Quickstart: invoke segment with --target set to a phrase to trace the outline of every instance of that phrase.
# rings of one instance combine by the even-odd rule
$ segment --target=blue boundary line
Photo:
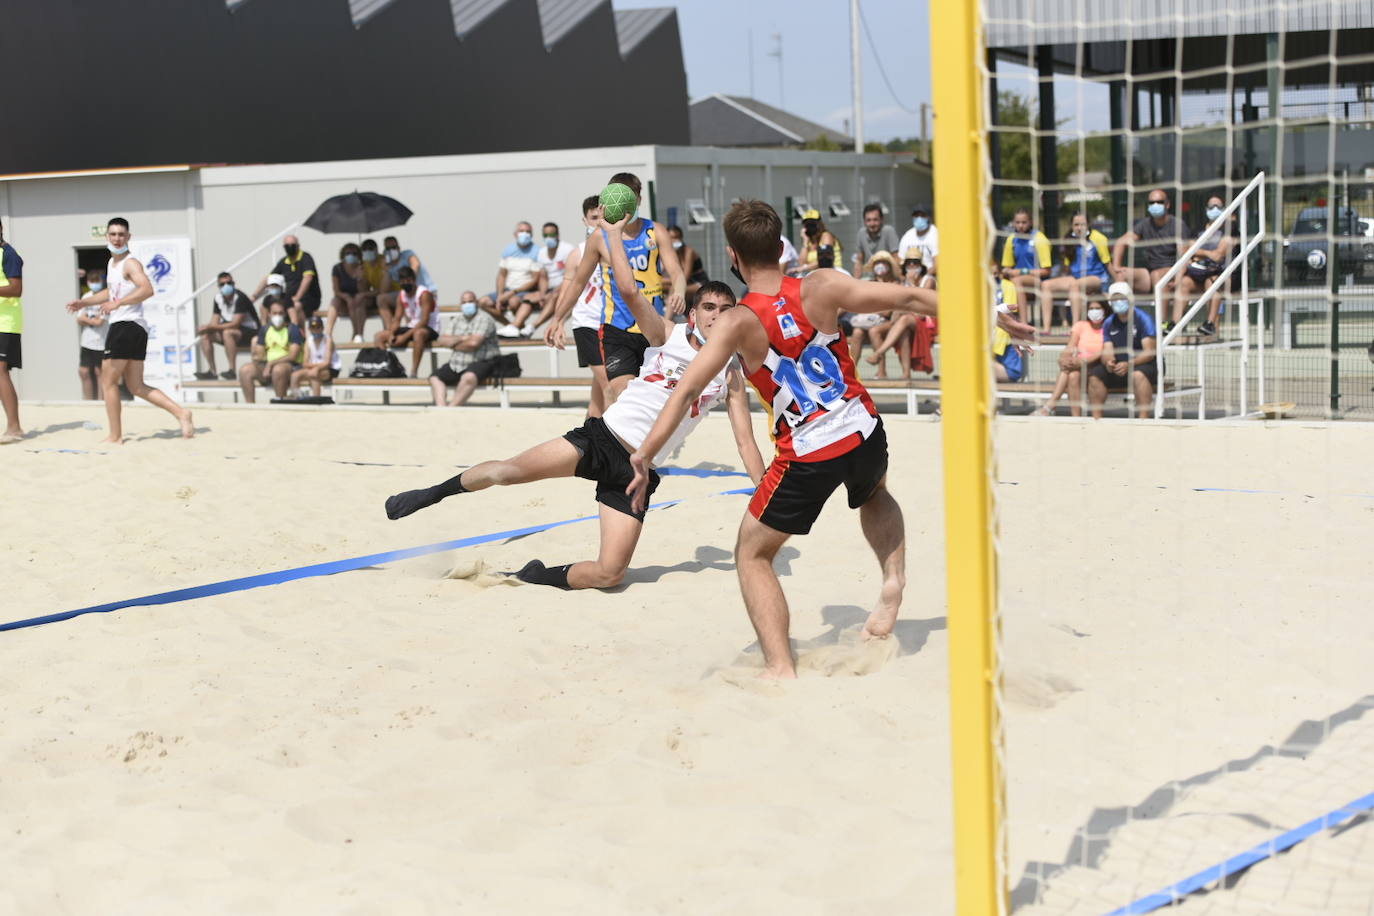
[[[1151,912],[1162,907],[1171,905],[1190,894],[1290,848],[1315,834],[1337,825],[1363,812],[1374,810],[1374,793],[1370,793],[1347,804],[1235,856],[1189,877],[1158,892],[1142,898],[1111,912],[1106,916],[1127,916]]]
[[[438,552],[520,537],[568,525],[598,519],[597,514],[504,531],[462,538],[420,546],[226,580],[209,584],[179,589],[0,624],[0,632],[54,623],[93,613],[108,613],[129,607],[167,604],[279,584],[306,578],[331,575],[385,563],[403,560]],[[755,491],[750,487],[724,491],[713,496],[751,494]],[[649,509],[663,509],[680,503],[683,499],[675,499],[649,505]]]

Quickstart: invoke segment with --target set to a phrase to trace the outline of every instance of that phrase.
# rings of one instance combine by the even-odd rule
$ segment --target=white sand
[[[0,912],[630,913],[946,913],[953,906],[939,424],[891,419],[892,489],[906,510],[911,586],[895,641],[852,644],[878,580],[854,516],[834,499],[811,536],[793,541],[781,562],[805,677],[770,689],[748,677],[758,662],[729,554],[745,497],[713,495],[743,480],[667,478],[657,497],[684,501],[650,516],[627,587],[612,593],[572,593],[444,577],[454,566],[480,560],[496,570],[590,556],[595,523],[574,524],[518,540],[196,601],[128,609],[0,635],[0,809],[9,842],[0,872]],[[1094,809],[1139,804],[1154,790],[1282,741],[1305,719],[1329,716],[1370,690],[1367,535],[1374,500],[1337,497],[1364,487],[1363,429],[1159,429],[1138,424],[1007,423],[1001,428],[1002,498],[1012,881],[1029,861],[1059,863]],[[69,454],[46,449],[90,449],[101,434],[78,428],[99,409],[26,407],[26,423],[47,433],[3,450],[8,620],[229,578],[584,515],[593,510],[589,483],[565,480],[459,497],[398,523],[384,519],[386,494],[446,477],[452,466],[509,453],[575,426],[577,415],[560,411],[198,410],[194,442],[145,438],[171,426],[158,410],[130,408],[125,431],[138,439],[111,455]],[[677,463],[738,465],[723,418],[703,424]],[[1286,495],[1193,492],[1194,485],[1283,490]],[[1117,457],[1092,463],[1101,486],[1086,487],[1084,449]],[[1129,516],[1136,526],[1103,541],[1104,525]],[[342,461],[424,465],[376,468]]]

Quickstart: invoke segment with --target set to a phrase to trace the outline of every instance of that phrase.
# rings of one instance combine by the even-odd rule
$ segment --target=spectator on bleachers
[[[831,267],[843,265],[842,249],[838,240],[828,229],[820,216],[819,211],[813,208],[803,213],[803,225],[802,248],[800,254],[800,270],[804,273],[817,268],[821,247],[831,247],[832,262]]]
[[[240,347],[251,349],[252,342],[259,329],[258,317],[248,296],[238,289],[231,274],[226,271],[217,275],[218,287],[213,303],[212,319],[197,330],[200,341],[200,347],[207,369],[193,373],[196,379],[211,380],[216,377],[216,366],[214,344],[218,343],[224,348],[228,367],[221,377],[226,380],[237,378],[236,361]]]
[[[396,272],[400,288],[397,293],[397,307],[390,324],[375,336],[376,346],[383,348],[409,348],[412,352],[411,377],[417,377],[424,350],[431,346],[439,336],[440,325],[438,308],[435,297],[427,287],[417,284],[416,274],[409,265],[404,265]]]
[[[383,259],[387,274],[387,289],[379,292],[377,299],[378,310],[385,328],[391,325],[391,318],[397,307],[398,291],[400,287],[399,272],[403,266],[408,266],[413,271],[418,283],[430,290],[438,301],[439,292],[437,286],[426,265],[414,250],[401,247],[396,236],[388,236],[383,239]]]
[[[1046,236],[1033,226],[1031,212],[1023,207],[1016,210],[1012,224],[1013,234],[1006,238],[1001,261],[1003,278],[1011,280],[1017,289],[1020,317],[1028,322],[1032,321],[1030,307],[1032,298],[1040,302],[1042,282],[1051,275],[1051,246]],[[1041,303],[1042,310],[1047,310],[1047,306]]]
[[[1072,326],[1067,344],[1061,352],[1059,359],[1059,371],[1054,390],[1046,403],[1033,413],[1044,416],[1052,414],[1060,398],[1068,391],[1071,416],[1082,416],[1083,372],[1092,368],[1100,359],[1103,343],[1103,328],[1106,317],[1106,309],[1102,301],[1091,301],[1086,310],[1086,319],[1077,321]]]
[[[854,274],[858,276],[879,252],[887,252],[895,255],[899,250],[899,240],[894,228],[885,224],[882,205],[875,202],[865,206],[863,212],[863,225],[859,230],[856,237],[856,247],[852,257]]]
[[[1099,361],[1089,369],[1088,392],[1093,418],[1101,419],[1108,391],[1124,391],[1129,386],[1134,393],[1138,416],[1144,418],[1152,417],[1154,393],[1158,383],[1156,361],[1157,335],[1154,320],[1133,306],[1133,291],[1128,283],[1118,282],[1109,287],[1108,300],[1112,313],[1107,317],[1103,329],[1103,345]]]
[[[521,221],[514,226],[514,241],[503,249],[498,264],[498,272],[494,291],[479,300],[479,306],[504,325],[497,332],[502,337],[530,336],[524,332],[524,325],[536,305],[540,305],[538,248],[533,239],[531,223]]]
[[[1114,244],[1112,256],[1115,280],[1129,284],[1137,293],[1151,293],[1155,285],[1189,247],[1194,236],[1189,227],[1170,212],[1171,202],[1166,191],[1157,188],[1148,192],[1147,215],[1137,220],[1129,231],[1122,235]],[[1132,266],[1127,257],[1127,249],[1139,249],[1138,265]],[[1167,289],[1172,292],[1178,287],[1177,277]]]
[[[894,324],[891,313],[848,313],[849,324],[852,329],[849,341],[851,358],[857,363],[865,341],[877,352]],[[861,268],[872,277],[872,282],[901,284],[902,280],[898,273],[895,259],[890,252],[883,250],[878,252]],[[901,347],[898,351],[900,362],[905,372],[905,377],[910,378],[910,347]],[[869,360],[877,365],[876,378],[882,379],[887,377],[885,362],[877,360]]]
[[[930,221],[930,208],[924,204],[918,204],[912,211],[912,227],[905,232],[899,242],[898,255],[905,263],[914,259],[919,261],[924,269],[920,285],[927,288],[934,288],[938,269],[939,243],[938,228]]]
[[[262,280],[251,298],[258,299],[272,282],[272,276],[280,276],[283,291],[290,301],[287,312],[290,323],[299,327],[304,327],[305,320],[320,308],[322,297],[315,263],[312,256],[301,249],[298,237],[294,235],[286,235],[283,240],[284,255],[273,268],[269,276]]]
[[[1043,300],[1041,331],[1048,334],[1053,324],[1054,302],[1057,294],[1069,298],[1072,325],[1081,322],[1085,298],[1098,296],[1110,283],[1111,257],[1108,248],[1108,239],[1098,231],[1089,229],[1086,215],[1081,211],[1073,214],[1070,232],[1072,242],[1063,248],[1063,260],[1067,262],[1066,273],[1045,280],[1041,286]]]
[[[779,260],[780,266],[786,276],[800,276],[800,257],[795,246],[787,236],[783,235],[780,240],[782,245],[782,250]]]
[[[238,378],[246,403],[255,403],[255,389],[258,384],[271,385],[278,399],[286,397],[293,372],[298,366],[304,339],[300,329],[287,321],[286,296],[269,296],[268,307],[269,324],[261,328],[252,348],[252,359],[238,368]]]
[[[309,383],[313,397],[321,397],[322,385],[331,382],[341,373],[342,361],[332,339],[328,336],[322,319],[317,315],[310,319],[304,347],[304,362],[291,374],[290,385],[293,390]]]
[[[1179,285],[1179,292],[1175,299],[1171,325],[1181,321],[1189,298],[1212,287],[1228,263],[1236,240],[1233,220],[1229,220],[1205,235],[1200,247],[1191,260]],[[1204,337],[1217,335],[1216,323],[1224,298],[1224,290],[1219,290],[1209,303],[1208,316],[1198,329]],[[1223,214],[1226,203],[1220,195],[1213,195],[1207,199],[1205,213],[1208,227]]]
[[[1024,379],[1026,372],[1026,351],[1014,343],[1010,334],[999,326],[993,330],[993,343],[992,350],[994,375],[997,381],[1015,383]]]
[[[367,286],[362,260],[361,246],[353,242],[347,242],[340,249],[338,261],[331,270],[332,295],[327,316],[326,332],[332,339],[334,326],[340,315],[349,314],[356,336],[360,334],[365,320],[366,306],[358,301]],[[354,313],[361,306],[363,314],[359,316]]]
[[[285,297],[286,287],[286,281],[282,274],[273,273],[268,275],[258,291],[253,294],[252,299],[258,302],[259,316],[259,328],[266,327],[269,323],[270,300],[279,297]]]
[[[99,380],[105,342],[108,331],[108,320],[99,306],[91,305],[83,308],[75,313],[77,322],[81,328],[79,345],[80,349],[78,370],[83,392],[83,398],[87,400],[101,400]],[[100,270],[90,270],[85,274],[84,283],[86,291],[81,298],[89,298],[104,288],[104,272]]]
[[[453,352],[448,362],[429,377],[435,406],[459,406],[468,400],[478,384],[491,376],[495,371],[500,354],[495,318],[479,308],[477,299],[473,291],[464,291],[460,314],[453,317],[443,341]],[[451,396],[446,396],[449,386],[455,389]]]
[[[677,252],[679,261],[687,277],[687,299],[694,302],[696,294],[704,283],[709,281],[700,253],[685,242],[683,230],[680,226],[674,225],[667,228],[674,248]]]
[[[899,348],[899,354],[907,353],[902,363],[904,378],[909,379],[913,370],[933,372],[932,349],[937,324],[934,318],[907,313],[894,316],[881,343],[867,358],[870,364],[881,365],[887,350]],[[917,258],[911,258],[902,262],[902,284],[908,286],[923,287],[927,278],[921,261]]]
[[[555,223],[547,222],[542,226],[543,243],[538,254],[538,264],[541,269],[538,290],[542,305],[536,317],[527,321],[523,330],[526,337],[531,336],[536,329],[553,316],[559,293],[567,271],[569,258],[576,249],[572,244],[560,239],[559,227]]]

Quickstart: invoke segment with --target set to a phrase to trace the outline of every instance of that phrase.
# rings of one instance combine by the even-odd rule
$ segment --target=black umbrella
[[[392,198],[372,192],[356,192],[332,197],[320,204],[303,225],[323,233],[367,233],[405,224],[412,215],[412,211],[399,202]]]

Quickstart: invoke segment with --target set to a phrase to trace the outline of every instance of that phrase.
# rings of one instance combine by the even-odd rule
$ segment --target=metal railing
[[[1250,309],[1249,256],[1266,237],[1265,172],[1259,172],[1247,185],[1199,235],[1187,251],[1154,286],[1156,321],[1162,330],[1167,285],[1184,271],[1204,242],[1215,232],[1221,232],[1238,208],[1240,213],[1240,249],[1232,253],[1229,262],[1211,285],[1197,299],[1167,334],[1161,333],[1156,350],[1157,389],[1154,405],[1155,418],[1163,418],[1164,400],[1159,394],[1165,385],[1164,362],[1167,347],[1198,312],[1229,285],[1231,274],[1240,269],[1241,289],[1239,299],[1240,359],[1239,402],[1240,416],[1250,416],[1248,397],[1248,377],[1250,351],[1249,330]],[[1264,404],[1264,301],[1259,300],[1256,331],[1258,404]],[[1250,196],[1258,192],[1258,231],[1251,236],[1248,221]],[[1204,418],[1203,408],[1199,407],[1199,419]]]

